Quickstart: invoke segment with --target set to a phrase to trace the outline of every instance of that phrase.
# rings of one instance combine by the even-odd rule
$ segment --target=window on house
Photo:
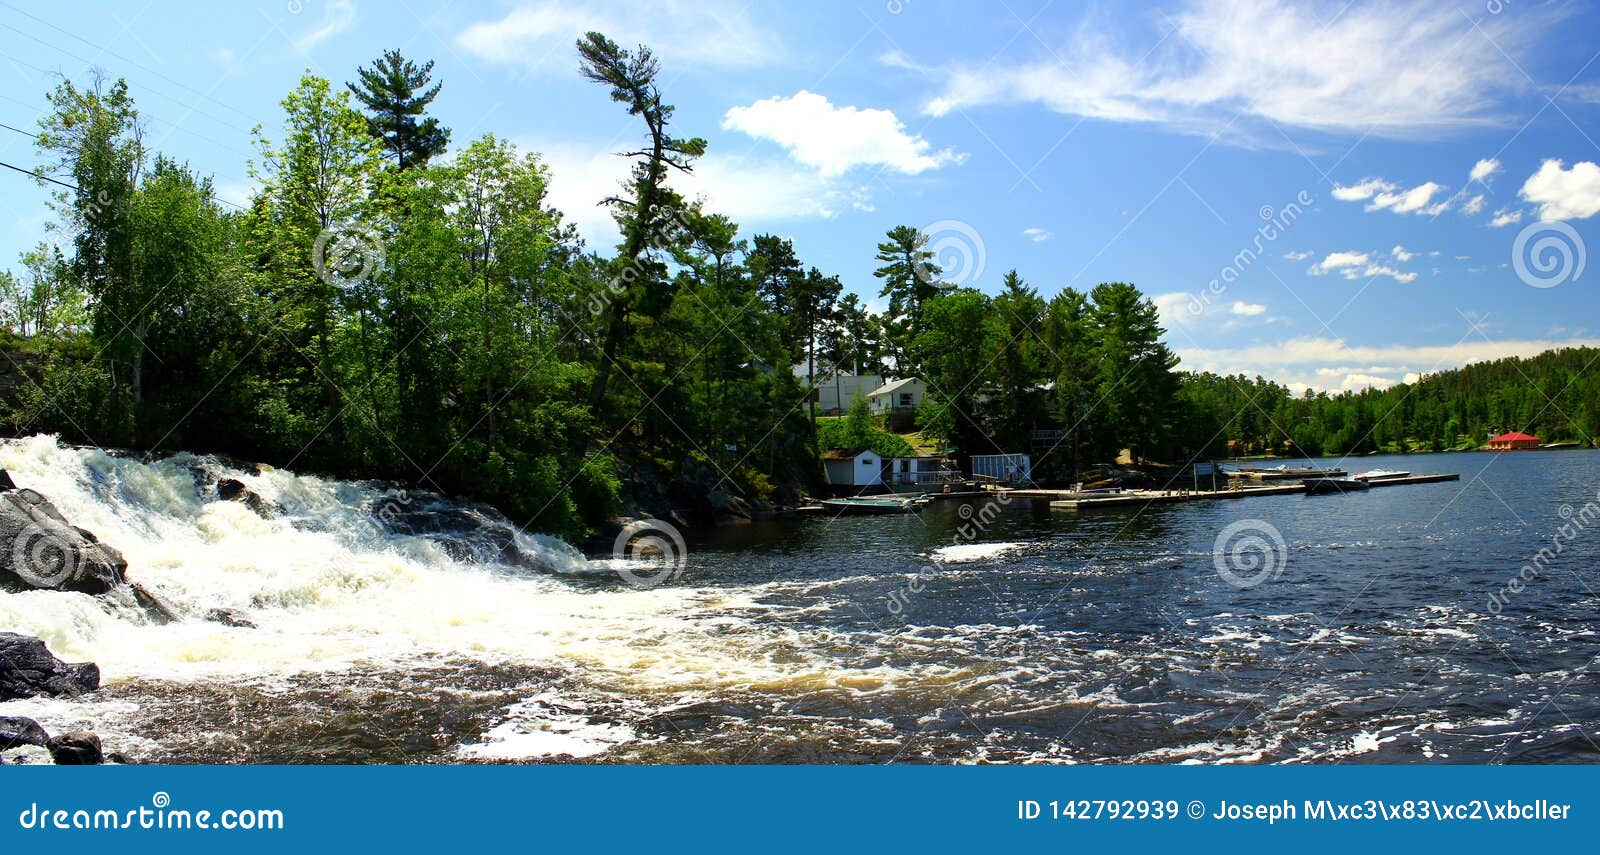
[[[900,393],[900,407],[908,407],[912,406],[912,393]]]

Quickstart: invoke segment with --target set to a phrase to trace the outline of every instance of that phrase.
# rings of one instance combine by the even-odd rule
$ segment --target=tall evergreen
[[[420,66],[403,57],[398,50],[389,50],[372,63],[372,68],[357,68],[359,80],[345,85],[366,110],[369,132],[382,142],[386,159],[392,159],[396,169],[401,171],[424,165],[447,149],[451,132],[441,126],[436,118],[424,114],[441,89],[441,83],[428,84],[435,63],[431,60]]]

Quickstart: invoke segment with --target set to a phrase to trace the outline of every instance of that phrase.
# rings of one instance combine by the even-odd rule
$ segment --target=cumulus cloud
[[[1352,185],[1336,185],[1332,192],[1333,197],[1341,201],[1367,201],[1364,210],[1369,211],[1387,210],[1396,213],[1410,213],[1431,216],[1441,213],[1450,206],[1452,200],[1448,197],[1433,201],[1447,189],[1444,185],[1430,181],[1405,189],[1395,183],[1379,178],[1366,178]]]
[[[1370,253],[1354,251],[1331,252],[1308,269],[1307,273],[1314,276],[1336,274],[1347,280],[1366,279],[1381,277],[1389,277],[1400,283],[1408,283],[1414,281],[1418,274],[1400,270],[1374,260]],[[1404,251],[1402,247],[1396,246],[1396,259],[1399,253]],[[1412,255],[1408,254],[1401,261],[1409,259]]]
[[[1492,227],[1497,228],[1520,223],[1523,217],[1523,211],[1519,209],[1500,209],[1495,212],[1489,224]]]
[[[1043,242],[1048,240],[1053,237],[1053,233],[1045,229],[1037,227],[1024,228],[1022,234],[1033,242]]]
[[[526,71],[571,75],[576,65],[575,41],[588,31],[602,31],[625,48],[644,43],[676,68],[710,67],[722,69],[758,67],[783,61],[787,54],[776,34],[752,20],[747,5],[723,0],[663,0],[652,4],[647,14],[620,0],[549,0],[520,4],[499,18],[471,24],[457,36],[456,44],[470,54],[487,61],[519,67]]]
[[[730,108],[724,116],[721,127],[774,142],[786,149],[796,161],[819,170],[825,175],[838,175],[858,166],[878,166],[906,174],[916,174],[963,160],[962,156],[948,149],[935,150],[927,140],[909,133],[891,110],[835,106],[824,96],[802,90],[792,96],[768,98],[743,107]]]
[[[1358,267],[1368,264],[1370,257],[1368,253],[1352,251],[1331,252],[1307,271],[1313,275],[1320,275],[1333,271]]]
[[[1469,181],[1482,183],[1501,170],[1501,164],[1498,159],[1488,158],[1478,160],[1469,172]]]
[[[943,71],[943,87],[923,108],[932,116],[989,104],[1039,104],[1057,112],[1101,120],[1157,124],[1194,134],[1222,133],[1238,124],[1254,124],[1276,140],[1276,127],[1418,139],[1442,131],[1505,123],[1498,108],[1504,96],[1525,79],[1514,66],[1552,17],[1548,14],[1469,19],[1450,5],[1411,0],[1345,6],[1336,11],[1280,0],[1190,0],[1172,14],[1151,18],[1164,32],[1133,38],[1113,21],[1089,18],[1069,37],[1048,45],[1036,58],[1010,65],[989,62],[956,65]]]
[[[1298,261],[1310,258],[1315,254],[1311,251],[1291,251],[1284,254],[1285,259],[1293,261]]]
[[[747,228],[810,219],[831,219],[852,211],[872,211],[871,195],[866,187],[837,178],[830,178],[781,158],[722,155],[712,153],[698,161],[691,175],[674,174],[669,180],[673,187],[688,196],[704,198],[710,211],[726,214]],[[601,205],[602,200],[617,193],[628,176],[629,162],[600,144],[522,140],[522,147],[541,153],[550,169],[549,201],[579,228],[580,233],[594,245],[616,240],[617,234],[609,209]]]
[[[1522,199],[1538,206],[1538,217],[1542,220],[1586,219],[1600,212],[1600,166],[1593,162],[1576,162],[1570,169],[1565,168],[1561,160],[1552,158],[1544,161],[1538,171],[1527,180],[1519,192]]]
[[[1391,252],[1392,257],[1397,261],[1402,262],[1408,261],[1415,257],[1415,254],[1407,250],[1401,245],[1396,245]]]
[[[1485,197],[1482,193],[1468,199],[1462,203],[1461,210],[1464,215],[1475,215],[1481,212],[1485,206]]]
[[[1263,304],[1255,303],[1247,303],[1243,301],[1235,301],[1229,308],[1230,314],[1243,317],[1256,317],[1262,315],[1267,311],[1267,307]]]

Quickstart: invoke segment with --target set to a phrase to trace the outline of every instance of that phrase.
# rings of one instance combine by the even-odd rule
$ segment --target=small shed
[[[1491,438],[1488,443],[1488,447],[1492,450],[1500,451],[1534,449],[1538,448],[1540,444],[1539,438],[1520,432],[1510,432]]]
[[[829,484],[835,487],[863,487],[878,486],[883,483],[883,458],[875,452],[865,449],[831,449],[824,452],[821,457]]]

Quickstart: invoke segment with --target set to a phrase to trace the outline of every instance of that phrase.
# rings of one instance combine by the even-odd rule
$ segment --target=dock
[[[1051,508],[1062,510],[1083,510],[1218,499],[1229,499],[1306,493],[1304,485],[1298,483],[1257,486],[1237,486],[1216,491],[1172,490],[1131,490],[1109,495],[1083,496],[1070,490],[1023,489],[1009,491],[1010,497],[1048,503]],[[1369,482],[1372,489],[1460,480],[1459,473],[1421,474]]]

